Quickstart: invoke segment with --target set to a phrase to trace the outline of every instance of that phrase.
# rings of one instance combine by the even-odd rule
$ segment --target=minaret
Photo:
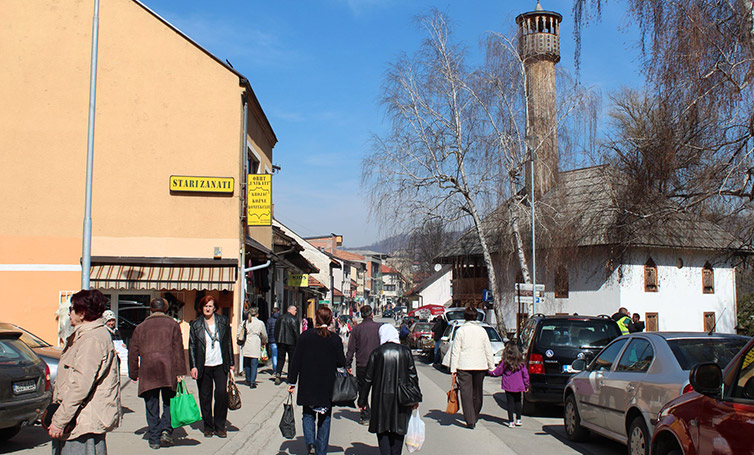
[[[560,59],[560,48],[559,39],[561,15],[555,12],[544,11],[538,0],[535,10],[521,14],[516,19],[518,26],[518,50],[524,64],[527,79],[526,84],[529,103],[527,141],[530,147],[541,145],[536,151],[534,170],[534,195],[537,200],[552,187],[558,174],[558,166],[555,65]],[[526,165],[526,188],[531,186],[531,168]]]

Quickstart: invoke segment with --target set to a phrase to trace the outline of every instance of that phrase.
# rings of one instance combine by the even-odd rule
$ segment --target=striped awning
[[[178,264],[164,263],[95,263],[93,258],[90,275],[90,284],[92,288],[104,289],[143,290],[233,290],[237,277],[237,261],[224,261],[216,263],[202,263],[198,264],[182,263]]]

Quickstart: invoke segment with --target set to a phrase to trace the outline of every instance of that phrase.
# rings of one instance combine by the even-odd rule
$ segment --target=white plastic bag
[[[405,445],[409,453],[419,451],[422,447],[425,440],[425,424],[421,419],[418,412],[418,408],[412,411],[412,414],[408,423],[408,428],[405,437]]]

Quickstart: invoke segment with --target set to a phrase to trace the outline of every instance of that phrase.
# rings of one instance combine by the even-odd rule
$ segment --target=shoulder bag
[[[355,403],[358,393],[358,383],[356,378],[348,373],[346,369],[338,369],[333,387],[332,396],[332,406],[355,407]]]
[[[454,375],[452,382],[451,388],[447,393],[447,400],[446,413],[450,414],[454,414],[458,412],[459,408],[458,397],[458,387],[456,384],[456,379]]]
[[[234,373],[231,369],[228,374],[227,392],[228,398],[228,410],[236,410],[240,409],[242,404],[241,401],[240,390],[239,392],[238,388],[235,383],[234,377]]]

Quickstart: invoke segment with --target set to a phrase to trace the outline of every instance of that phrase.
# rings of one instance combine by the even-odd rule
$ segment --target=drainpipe
[[[242,135],[240,143],[240,157],[242,174],[240,180],[239,210],[240,212],[239,222],[240,236],[240,268],[242,272],[240,287],[240,293],[239,316],[242,320],[243,313],[243,309],[246,297],[246,273],[244,272],[246,263],[246,256],[245,252],[246,248],[245,240],[246,236],[246,216],[247,184],[248,172],[247,165],[248,161],[246,152],[247,146],[248,104],[246,98],[246,90],[242,94],[243,100],[243,116]]]

